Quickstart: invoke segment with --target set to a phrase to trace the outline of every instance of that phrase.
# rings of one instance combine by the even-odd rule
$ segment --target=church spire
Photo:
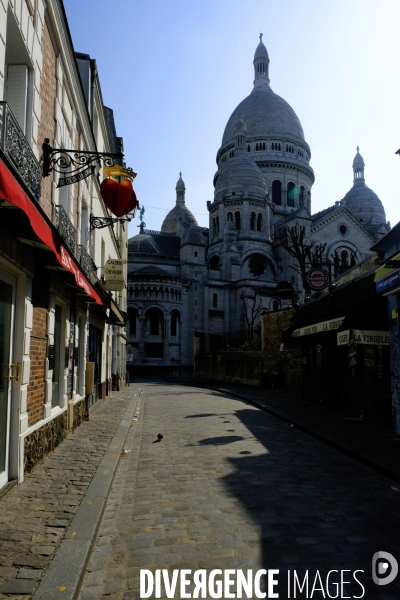
[[[364,168],[365,164],[363,159],[359,152],[359,148],[357,145],[357,153],[353,161],[354,184],[358,183],[359,182],[365,182],[364,175]]]
[[[267,50],[265,46],[262,41],[263,34],[261,32],[259,37],[260,41],[256,49],[253,62],[254,68],[254,86],[256,87],[268,85],[270,81],[269,78],[269,59]]]

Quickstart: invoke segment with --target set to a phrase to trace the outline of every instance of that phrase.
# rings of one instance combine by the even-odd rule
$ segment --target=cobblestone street
[[[228,394],[186,386],[146,383],[140,395],[138,411],[125,443],[128,452],[122,456],[117,469],[104,517],[80,594],[80,600],[107,598],[111,600],[128,600],[139,598],[139,569],[191,569],[279,569],[279,597],[287,598],[287,571],[309,572],[312,581],[316,570],[325,575],[330,569],[346,570],[342,597],[361,597],[362,587],[351,578],[350,571],[365,570],[357,575],[366,590],[364,598],[383,600],[400,597],[399,579],[387,586],[379,587],[371,583],[371,561],[374,553],[383,550],[399,556],[400,493],[393,484],[354,461],[279,420]],[[312,598],[329,597],[315,590]],[[157,440],[157,433],[164,435],[162,441]],[[336,597],[334,588],[330,588],[331,597]],[[297,592],[297,598],[307,597]]]

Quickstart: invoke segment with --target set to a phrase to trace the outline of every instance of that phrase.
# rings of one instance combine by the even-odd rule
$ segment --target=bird
[[[160,432],[157,436],[157,437],[160,442],[163,438],[163,436]]]

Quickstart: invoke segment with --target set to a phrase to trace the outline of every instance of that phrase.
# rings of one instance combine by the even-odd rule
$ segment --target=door
[[[13,277],[0,271],[0,364],[1,368],[0,389],[0,488],[4,486],[8,481],[9,477],[9,457],[10,435],[11,383],[13,378],[19,377],[19,365],[12,364],[12,351],[15,297],[15,281]]]
[[[100,397],[100,389],[101,363],[101,353],[102,333],[100,329],[90,324],[89,329],[89,361],[90,361],[95,363],[94,372],[94,393],[92,397],[91,402],[92,403],[96,402]]]

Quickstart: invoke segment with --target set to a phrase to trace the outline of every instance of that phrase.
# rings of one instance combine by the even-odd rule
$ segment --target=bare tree
[[[322,263],[323,253],[327,243],[318,243],[314,240],[307,240],[305,226],[293,226],[291,227],[282,227],[278,232],[278,237],[284,249],[293,257],[297,260],[298,266],[291,266],[296,272],[300,274],[304,288],[308,297],[311,293],[311,289],[307,281],[307,271],[313,265],[317,265]]]
[[[257,319],[265,309],[262,305],[262,298],[258,296],[257,292],[253,293],[244,292],[240,295],[243,302],[245,318],[247,323],[248,335],[249,341],[253,341],[254,335],[254,329],[255,323]]]

